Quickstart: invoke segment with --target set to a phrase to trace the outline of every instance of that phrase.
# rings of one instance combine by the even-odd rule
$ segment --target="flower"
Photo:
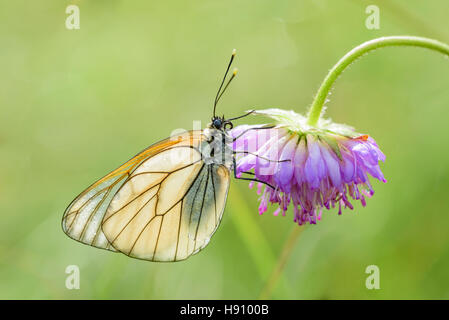
[[[254,113],[274,118],[278,123],[274,127],[245,125],[237,127],[230,133],[235,140],[233,147],[237,154],[236,170],[238,178],[253,169],[254,180],[258,180],[257,191],[260,196],[259,214],[263,214],[267,209],[269,203],[278,205],[275,215],[282,211],[284,216],[291,203],[294,211],[294,221],[301,225],[307,222],[314,224],[320,219],[323,208],[330,209],[338,206],[338,213],[342,214],[342,208],[352,208],[351,199],[360,201],[365,207],[367,197],[371,197],[374,193],[367,174],[381,181],[386,181],[379,167],[379,161],[385,161],[385,157],[373,138],[356,132],[349,126],[333,123],[329,120],[321,119],[316,126],[309,126],[305,117],[294,112],[277,109],[258,110]],[[249,186],[253,187],[254,181]]]

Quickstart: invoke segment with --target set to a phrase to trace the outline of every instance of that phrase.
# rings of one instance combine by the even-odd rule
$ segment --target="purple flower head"
[[[261,126],[239,126],[232,130],[231,134],[236,140],[233,145],[233,149],[238,152],[236,172],[240,176],[253,170],[256,179],[265,183],[257,183],[257,191],[260,196],[259,214],[263,214],[267,209],[269,203],[279,205],[274,214],[285,214],[289,206],[293,205],[294,221],[301,225],[307,222],[314,224],[320,219],[323,208],[329,209],[338,207],[338,213],[342,214],[342,208],[353,208],[350,200],[359,200],[365,206],[367,197],[371,197],[374,193],[367,174],[381,181],[386,181],[379,167],[379,161],[385,161],[385,156],[380,150],[373,138],[357,133],[351,127],[333,123],[329,120],[321,120],[316,127],[307,126],[306,118],[293,112],[276,109],[269,109],[255,112],[275,119],[278,124],[271,128],[261,128]]]

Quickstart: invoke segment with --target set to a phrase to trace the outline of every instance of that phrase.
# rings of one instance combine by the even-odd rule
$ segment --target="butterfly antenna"
[[[245,114],[240,116],[228,119],[225,120],[227,121],[231,121],[243,118],[252,114],[257,110],[252,110],[250,111],[249,111]]]
[[[233,79],[234,79],[237,74],[238,70],[236,67],[233,71],[233,73],[231,77],[228,81],[226,85],[223,89],[219,96],[218,95],[218,100],[217,98],[216,103],[218,103],[221,97],[224,93]]]
[[[231,58],[228,65],[224,76],[217,93],[215,98],[214,105],[213,114],[215,118],[215,116],[216,106],[221,96],[220,92],[224,84],[228,73],[233,61],[236,54],[236,49],[234,49],[232,53]],[[231,80],[235,77],[235,73],[237,72],[234,72],[233,77],[232,75]],[[228,81],[227,85],[225,86],[225,90],[229,84],[230,81]]]

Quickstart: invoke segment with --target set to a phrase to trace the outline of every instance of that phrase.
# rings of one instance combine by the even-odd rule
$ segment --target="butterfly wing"
[[[200,131],[192,131],[178,137],[165,140],[150,147],[105,177],[95,183],[78,196],[66,210],[63,220],[63,229],[70,237],[87,244],[114,251],[119,251],[132,257],[154,261],[176,261],[183,260],[205,247],[218,226],[224,209],[229,183],[229,169],[222,165],[204,163],[199,150],[202,144],[207,143]]]
[[[149,147],[141,152],[124,164],[101,179],[94,183],[74,199],[67,208],[64,213],[62,221],[62,227],[64,232],[70,237],[80,242],[96,247],[113,251],[116,251],[107,240],[101,229],[101,223],[113,197],[121,187],[127,180],[132,172],[142,163],[160,152],[175,145],[197,145],[202,138],[201,131],[190,131],[167,139],[159,142]]]
[[[211,164],[206,164],[202,159],[199,148],[190,148],[186,146],[174,146],[158,153],[141,164],[130,176],[113,198],[103,220],[102,229],[109,243],[117,250],[132,257],[153,261],[178,261],[183,260],[205,247],[218,226],[222,216],[229,186],[229,169],[223,165]]]

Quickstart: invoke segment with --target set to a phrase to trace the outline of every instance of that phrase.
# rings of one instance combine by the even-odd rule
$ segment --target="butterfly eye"
[[[218,129],[219,127],[220,129],[222,125],[222,121],[219,119],[215,119],[213,122],[213,126]]]

